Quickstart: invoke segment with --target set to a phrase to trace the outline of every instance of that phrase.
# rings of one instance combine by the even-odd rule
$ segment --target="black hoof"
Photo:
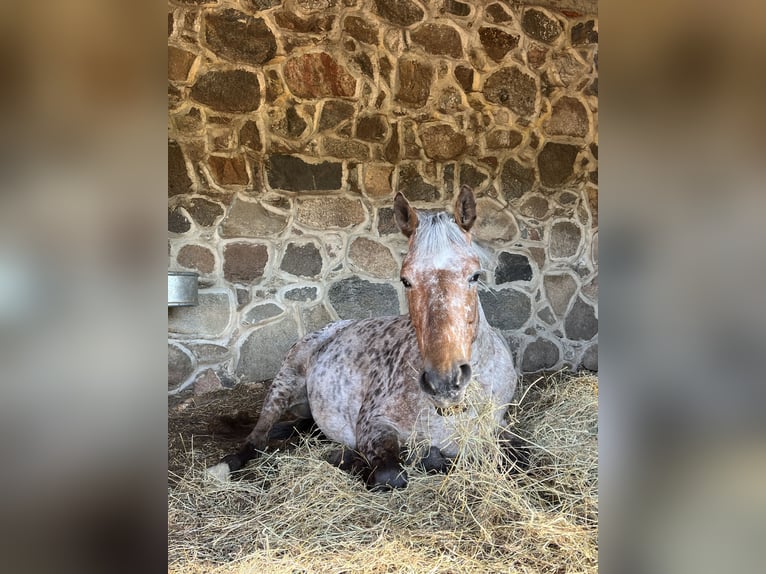
[[[388,491],[394,489],[401,489],[406,487],[408,483],[408,479],[406,471],[398,465],[389,467],[378,468],[371,473],[367,481],[367,486],[370,490],[379,491]]]
[[[453,459],[450,458],[443,455],[440,449],[434,446],[432,446],[429,451],[428,455],[421,459],[420,466],[428,473],[436,474],[441,473],[446,473],[450,471],[453,465]]]

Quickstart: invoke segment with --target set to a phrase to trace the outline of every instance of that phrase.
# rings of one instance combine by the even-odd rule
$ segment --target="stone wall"
[[[493,255],[480,296],[490,322],[504,331],[523,372],[568,367],[597,369],[597,163],[598,27],[594,4],[583,0],[537,2],[545,7],[500,1],[481,2],[393,0],[170,0],[168,17],[169,133],[169,269],[200,272],[199,306],[169,309],[169,390],[195,388],[197,392],[272,377],[288,347],[300,337],[332,320],[407,312],[397,271],[407,244],[392,222],[392,198],[398,189],[418,208],[449,207],[460,184],[469,184],[478,196],[477,239]]]

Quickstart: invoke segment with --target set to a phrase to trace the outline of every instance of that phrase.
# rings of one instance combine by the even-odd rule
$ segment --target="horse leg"
[[[453,459],[444,455],[439,448],[435,446],[431,446],[427,455],[421,458],[418,464],[428,473],[447,473],[452,467],[453,463]]]
[[[382,422],[372,422],[372,424],[360,425],[357,435],[360,440],[359,449],[366,459],[369,467],[369,473],[366,478],[366,486],[372,490],[389,490],[395,488],[405,488],[408,483],[407,474],[402,464],[401,454],[401,447],[398,433],[387,424]]]

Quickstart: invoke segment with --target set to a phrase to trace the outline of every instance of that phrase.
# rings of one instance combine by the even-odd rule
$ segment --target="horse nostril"
[[[431,394],[436,394],[436,390],[428,376],[427,371],[423,371],[421,375],[421,387],[427,392]]]
[[[461,385],[466,385],[470,381],[472,374],[471,368],[469,364],[465,363],[465,364],[460,365],[459,369],[460,371],[460,375],[459,379]]]

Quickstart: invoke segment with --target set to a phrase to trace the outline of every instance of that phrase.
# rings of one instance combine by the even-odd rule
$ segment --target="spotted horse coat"
[[[502,336],[487,323],[478,298],[479,255],[471,241],[470,230],[476,218],[475,198],[469,187],[462,186],[455,205],[454,214],[416,212],[400,193],[394,200],[394,217],[401,231],[409,238],[409,249],[402,266],[401,275],[408,301],[410,315],[334,322],[303,338],[290,349],[270,388],[259,418],[242,449],[208,470],[223,479],[266,449],[273,426],[286,414],[299,419],[313,419],[323,434],[355,454],[338,456],[332,461],[345,469],[359,473],[370,488],[401,488],[407,485],[404,446],[413,438],[431,445],[429,450],[418,454],[425,469],[445,472],[456,454],[454,408],[463,402],[469,381],[475,379],[484,398],[496,405],[494,416],[499,424],[514,393],[517,377],[509,349]]]

